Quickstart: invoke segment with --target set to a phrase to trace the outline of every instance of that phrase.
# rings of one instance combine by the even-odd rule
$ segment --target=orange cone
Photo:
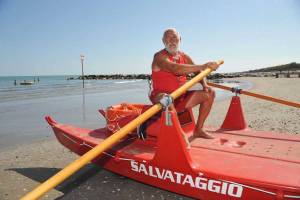
[[[221,129],[234,130],[242,130],[247,128],[247,124],[245,120],[241,104],[239,96],[233,96],[228,110],[224,121],[221,127]]]

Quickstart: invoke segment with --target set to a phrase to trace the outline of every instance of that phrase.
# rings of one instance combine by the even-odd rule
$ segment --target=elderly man
[[[166,47],[155,54],[152,64],[152,87],[153,89],[150,96],[150,100],[154,103],[157,103],[166,93],[169,94],[178,88],[186,82],[186,75],[193,73],[198,73],[207,68],[212,68],[210,69],[215,70],[219,67],[215,62],[211,62],[201,65],[194,64],[191,58],[186,54],[179,50],[181,38],[178,32],[174,28],[168,29],[164,32],[162,40],[165,46]],[[199,115],[192,138],[200,137],[208,139],[214,138],[206,132],[203,128],[204,123],[211,109],[215,96],[215,92],[207,85],[204,79],[201,83],[203,87],[203,90],[189,91],[179,98],[175,100],[174,104],[177,111],[193,107],[200,104]]]

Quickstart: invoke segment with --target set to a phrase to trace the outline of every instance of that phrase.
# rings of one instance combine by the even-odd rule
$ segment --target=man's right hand
[[[218,69],[219,65],[215,62],[209,62],[205,64],[206,68],[209,68],[213,70],[214,71]]]

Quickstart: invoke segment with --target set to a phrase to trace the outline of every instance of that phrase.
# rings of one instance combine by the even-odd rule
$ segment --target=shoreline
[[[103,87],[102,91],[96,90],[82,92],[81,94],[77,94],[76,91],[71,91],[73,94],[63,93],[59,96],[39,96],[32,99],[23,100],[17,99],[14,101],[4,102],[0,102],[1,112],[0,120],[1,122],[0,127],[1,131],[0,136],[0,151],[2,151],[8,147],[12,148],[21,144],[29,144],[34,141],[38,141],[52,136],[52,131],[43,118],[47,115],[52,115],[58,122],[73,124],[80,127],[92,128],[97,128],[105,125],[105,121],[103,117],[100,116],[97,110],[101,108],[105,109],[106,107],[124,102],[150,104],[148,97],[148,86],[146,81],[125,83],[114,82],[114,86],[109,88]],[[248,88],[252,85],[246,82],[245,83],[227,82],[223,83],[231,87],[232,86],[238,86],[244,88]],[[217,90],[216,101],[227,98],[231,95],[220,90]],[[200,84],[191,89],[201,89]]]
[[[17,199],[54,174],[78,157],[60,144],[53,136],[29,144],[23,145],[0,152],[0,199]],[[73,176],[60,186],[48,193],[44,199],[95,199],[100,196],[103,199],[156,199],[160,198],[167,199],[174,199],[189,200],[189,198],[162,190],[137,182],[107,171],[93,165],[89,164]],[[272,131],[290,134],[300,134],[300,113],[299,109],[294,108],[241,95],[241,99],[245,117],[250,128],[257,130]],[[283,79],[267,78],[242,78],[235,79],[238,80],[246,80],[252,82],[252,87],[250,91],[297,102],[300,98],[300,78]],[[221,125],[227,111],[231,99],[224,100],[215,102],[206,122],[205,125],[213,125],[218,128]],[[193,110],[197,113],[197,107]],[[52,130],[48,130],[52,135]]]

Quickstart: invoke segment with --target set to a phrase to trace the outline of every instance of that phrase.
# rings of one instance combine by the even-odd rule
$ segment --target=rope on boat
[[[79,143],[75,140],[63,133],[62,134],[63,136],[72,142],[78,145],[82,146],[86,146],[92,149],[93,147],[94,149],[94,147],[85,142]],[[113,158],[117,157],[116,156],[107,152],[103,151],[105,152],[102,152],[102,154],[109,156]],[[125,158],[121,157],[118,157],[118,160],[133,161],[134,161],[133,159]],[[132,139],[131,137],[129,140]]]

